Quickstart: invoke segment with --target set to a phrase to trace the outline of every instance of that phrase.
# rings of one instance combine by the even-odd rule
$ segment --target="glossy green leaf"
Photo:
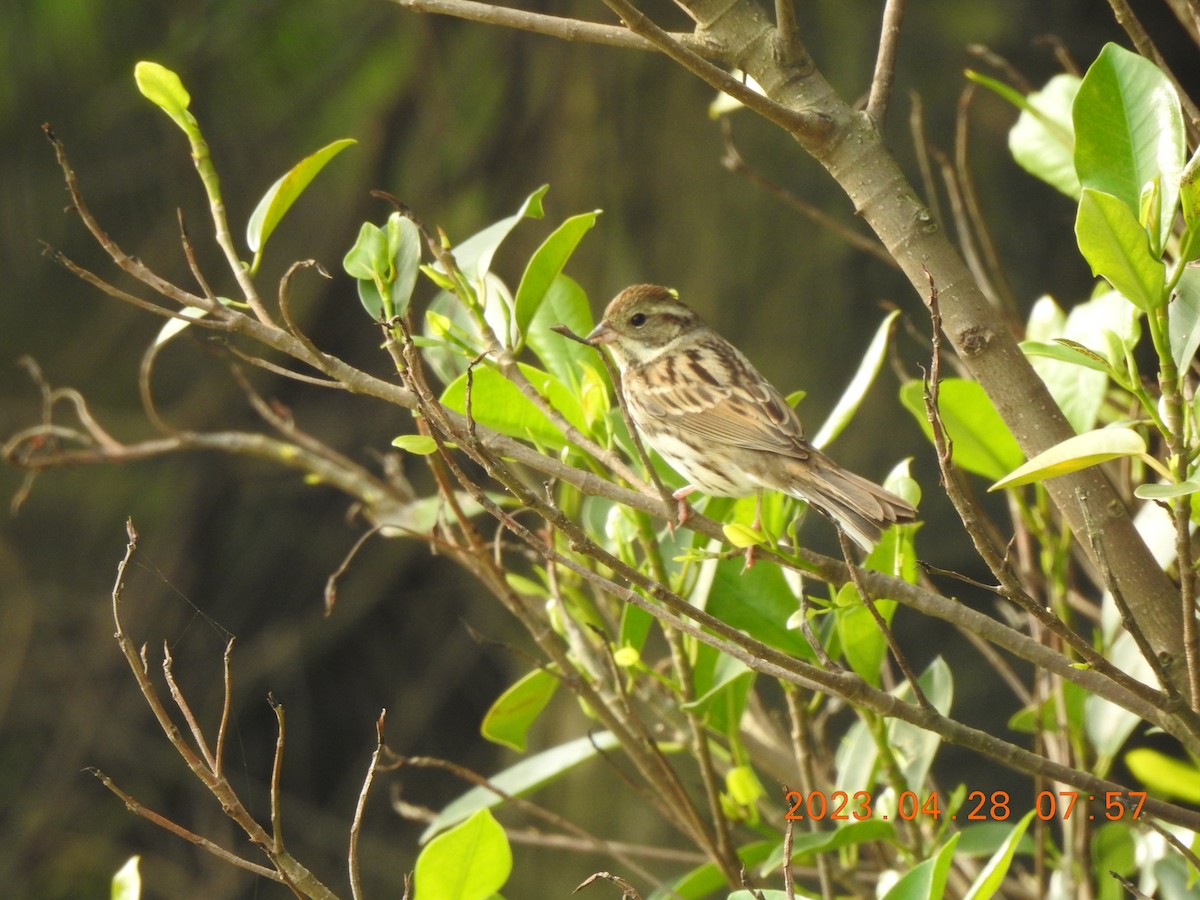
[[[432,840],[418,855],[414,875],[415,889],[414,900],[488,900],[505,884],[512,870],[512,854],[505,832],[487,809],[480,809],[463,823]]]
[[[818,448],[825,448],[845,429],[857,411],[885,360],[889,339],[900,310],[896,309],[887,316],[878,327],[850,384],[839,399],[833,410],[812,440],[812,444]]]
[[[135,67],[135,82],[141,94],[164,111],[190,138],[199,136],[197,122],[189,111],[190,97],[179,77],[175,72],[157,63],[146,61],[139,61]]]
[[[760,641],[798,658],[812,659],[813,651],[801,634],[786,627],[786,623],[798,606],[797,595],[778,566],[757,565],[743,573],[744,563],[741,557],[713,562],[715,570],[708,592],[706,608],[709,613]]]
[[[1150,61],[1109,42],[1087,72],[1079,88],[1073,110],[1076,170],[1083,186],[1117,197],[1136,220],[1144,187],[1158,176],[1162,193],[1157,220],[1150,226],[1157,236],[1156,245],[1163,246],[1169,236],[1176,213],[1185,142],[1183,122],[1178,96],[1167,77]]]
[[[877,773],[878,747],[865,722],[859,721],[853,724],[837,749],[835,789],[845,791],[851,796],[858,791],[872,791]],[[888,742],[909,786],[916,792],[922,788],[940,744],[940,737],[901,720],[889,720],[887,724]],[[953,677],[942,657],[937,657],[917,679],[930,703],[944,715],[948,714],[953,701]],[[904,682],[890,693],[908,702],[912,701],[911,687]]]
[[[527,732],[551,700],[559,684],[559,679],[553,674],[543,669],[535,669],[527,674],[510,687],[494,702],[485,715],[481,727],[481,734],[489,741],[509,747],[519,752],[525,752]]]
[[[473,370],[471,378],[471,415],[479,423],[504,434],[533,442],[557,450],[567,444],[565,436],[519,388],[493,368],[480,365]],[[565,385],[544,371],[522,364],[521,370],[538,391],[575,427],[585,431],[586,425],[578,399]],[[441,398],[443,405],[467,415],[467,374],[463,374],[447,387]]]
[[[568,218],[547,238],[531,257],[519,284],[514,303],[517,328],[521,334],[525,333],[551,287],[583,236],[593,227],[601,211],[597,210]]]
[[[407,434],[396,437],[391,442],[393,446],[406,452],[418,455],[429,455],[437,451],[437,444],[432,436],[419,434]]]
[[[583,367],[595,368],[602,365],[595,350],[551,330],[554,326],[564,325],[579,336],[586,336],[592,329],[594,323],[587,295],[579,285],[567,276],[560,274],[551,282],[525,330],[525,343],[537,356],[546,370],[576,390],[581,390],[585,382]]]
[[[1141,310],[1148,311],[1155,309],[1165,301],[1165,268],[1163,262],[1152,253],[1147,233],[1124,203],[1115,196],[1085,187],[1082,192],[1075,228],[1078,245],[1094,274],[1104,277],[1111,285]]]
[[[693,667],[693,689],[696,699],[680,707],[700,716],[706,727],[718,733],[727,733],[739,725],[755,679],[754,672],[739,661],[708,646],[703,646],[697,649]]]
[[[1036,811],[1031,809],[1011,830],[1003,845],[998,849],[975,879],[963,900],[990,900],[1001,887],[1011,865],[1012,860]]]
[[[1098,894],[1099,900],[1124,900],[1128,896],[1121,886],[1113,881],[1110,873],[1115,872],[1123,877],[1128,877],[1136,872],[1138,866],[1137,857],[1137,843],[1134,838],[1134,832],[1126,822],[1112,821],[1101,824],[1094,830],[1091,840],[1089,858],[1099,887],[1106,881],[1112,883],[1116,890],[1105,893],[1102,889]]]
[[[959,836],[955,833],[935,855],[916,866],[899,879],[884,896],[883,900],[942,900],[945,895],[946,882]]]
[[[141,893],[141,879],[139,869],[140,856],[132,855],[115,874],[111,882],[110,895],[111,900],[139,900]]]
[[[1195,493],[1200,490],[1200,482],[1191,479],[1177,484],[1145,484],[1137,486],[1134,493],[1139,499],[1152,500],[1166,500]]]
[[[1146,442],[1138,432],[1127,428],[1103,428],[1072,437],[1037,455],[991,485],[989,491],[1019,486],[1066,474],[1118,458],[1142,455],[1147,452]]]
[[[549,185],[543,185],[527,197],[515,213],[489,226],[457,245],[451,248],[455,262],[464,276],[474,284],[479,284],[490,269],[493,258],[500,245],[512,230],[522,219],[527,217],[539,219],[543,217],[542,199],[549,189]],[[441,266],[435,266],[439,271]]]
[[[1180,189],[1182,210],[1186,224],[1194,229],[1200,222],[1200,186],[1197,182],[1200,177],[1200,148],[1198,148],[1185,165],[1180,178]]]
[[[648,900],[707,900],[717,891],[725,888],[726,882],[720,870],[714,864],[704,864],[689,872],[665,888],[660,888],[650,895]],[[763,840],[739,847],[736,852],[739,859],[748,870],[759,865],[778,847],[779,841]]]
[[[601,731],[566,743],[524,759],[513,766],[489,778],[491,783],[511,796],[523,796],[554,780],[600,753],[610,750],[619,744],[611,732]],[[422,845],[436,835],[466,819],[477,811],[494,807],[502,803],[502,799],[486,787],[480,786],[468,791],[442,809],[418,839]]]
[[[1200,269],[1185,268],[1177,284],[1176,291],[1169,307],[1168,329],[1172,356],[1178,370],[1183,373],[1188,369],[1200,346]]]
[[[886,640],[874,618],[866,607],[853,583],[848,582],[839,589],[835,604],[835,628],[846,660],[854,672],[873,686],[880,685],[882,663],[887,653]],[[876,600],[875,605],[885,621],[889,622],[896,608],[895,602],[890,600]]]
[[[990,479],[1000,478],[1022,462],[1023,453],[979,383],[962,379],[949,378],[941,381],[939,407],[945,429],[953,443],[953,462],[957,467]],[[932,429],[926,416],[922,382],[914,381],[902,386],[900,396],[902,403],[915,417],[928,438],[932,441]]]
[[[251,252],[256,253],[260,251],[282,218],[313,179],[330,160],[347,147],[357,143],[352,139],[342,139],[329,144],[302,160],[275,182],[258,203],[248,222],[246,240]]]
[[[1053,77],[1042,90],[1031,93],[1025,99],[1027,104],[1008,135],[1008,145],[1015,161],[1031,174],[1039,178],[1069,197],[1077,200],[1081,190],[1074,159],[1075,148],[1072,109],[1080,84],[1080,79],[1074,75],[1060,74]]]
[[[1169,802],[1177,800],[1192,804],[1200,803],[1200,771],[1195,764],[1169,756],[1151,748],[1142,747],[1132,750],[1125,754],[1124,761],[1135,778],[1140,782],[1156,797]]]

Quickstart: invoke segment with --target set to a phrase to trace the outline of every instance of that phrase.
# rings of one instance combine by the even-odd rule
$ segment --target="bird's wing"
[[[700,440],[741,448],[767,451],[801,459],[807,458],[810,452],[798,416],[776,389],[767,382],[739,352],[726,345],[732,352],[697,354],[682,353],[672,358],[660,358],[645,369],[630,387],[631,401],[642,407],[643,411],[662,423]]]

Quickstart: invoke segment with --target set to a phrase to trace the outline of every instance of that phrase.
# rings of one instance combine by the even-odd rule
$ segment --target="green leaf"
[[[649,900],[703,900],[710,897],[715,892],[725,887],[726,881],[720,870],[712,863],[702,865],[681,877],[667,887],[659,889],[649,896]],[[757,866],[765,860],[778,845],[778,841],[764,840],[745,845],[737,849],[737,856],[747,869]]]
[[[1080,78],[1067,74],[1053,76],[1042,90],[1029,94],[1020,116],[1008,135],[1009,149],[1015,161],[1027,171],[1074,200],[1078,199],[1081,188],[1074,162],[1075,147],[1072,107],[1080,85]]]
[[[437,443],[431,436],[418,434],[408,434],[395,437],[392,442],[393,446],[406,452],[418,455],[429,455],[437,451]]]
[[[893,326],[900,313],[898,309],[886,316],[877,329],[852,380],[812,441],[815,447],[824,448],[840,434],[853,418],[883,364]]]
[[[743,572],[743,559],[737,558],[718,561],[712,564],[715,568],[705,607],[708,612],[730,625],[758,640],[797,658],[813,659],[813,651],[801,634],[786,627],[786,623],[798,606],[796,594],[779,567],[760,565]]]
[[[916,866],[899,879],[884,896],[883,900],[940,900],[944,897],[946,883],[959,835],[955,833],[935,855]]]
[[[1020,486],[1073,472],[1117,458],[1139,456],[1147,452],[1146,442],[1138,432],[1127,428],[1103,428],[1072,437],[1042,452],[994,483],[988,491]]]
[[[853,583],[847,582],[839,590],[835,603],[837,609],[835,615],[836,631],[846,659],[853,671],[874,686],[880,685],[882,664],[887,652],[886,640],[874,618],[862,602],[859,594]],[[896,607],[895,600],[875,600],[876,608],[889,623]]]
[[[114,875],[111,884],[110,894],[111,900],[139,900],[141,893],[141,880],[138,865],[139,867],[140,855],[132,855]]]
[[[548,237],[531,257],[520,282],[514,301],[516,322],[519,333],[524,335],[532,319],[545,298],[552,284],[560,274],[565,264],[586,232],[593,227],[601,211],[597,210],[568,218]]]
[[[481,809],[460,825],[431,841],[418,856],[415,868],[415,900],[488,900],[507,882],[512,868],[511,849],[503,829],[487,809]]]
[[[727,733],[740,723],[755,677],[753,672],[742,663],[706,645],[702,645],[697,651],[693,667],[693,690],[696,698],[680,707],[700,716],[706,727],[718,733]]]
[[[493,368],[481,366],[472,371],[471,414],[477,422],[499,432],[557,450],[567,445],[566,437],[519,388]],[[537,390],[575,427],[585,431],[587,426],[578,399],[562,382],[547,373],[532,366],[521,364],[520,369]],[[465,373],[447,387],[441,398],[442,403],[455,411],[466,414],[467,374]]]
[[[1030,810],[1012,829],[1004,843],[996,852],[976,878],[965,896],[963,900],[988,900],[995,895],[1002,885],[1018,847],[1027,829],[1035,814],[1035,810]]]
[[[560,274],[551,282],[535,312],[525,328],[525,341],[548,371],[577,391],[583,387],[584,379],[581,373],[584,366],[594,368],[598,364],[596,351],[551,330],[555,325],[564,325],[580,336],[586,336],[593,328],[593,319],[587,296],[581,287],[567,276]],[[517,304],[521,304],[519,289]]]
[[[1168,328],[1172,357],[1179,372],[1186,372],[1200,347],[1200,270],[1188,266],[1183,272],[1177,284],[1175,295],[1169,307]]]
[[[1185,221],[1189,227],[1194,229],[1200,222],[1200,186],[1196,183],[1200,174],[1200,149],[1199,147],[1186,164],[1180,178],[1180,189],[1182,209]]]
[[[329,144],[302,160],[275,182],[258,203],[248,222],[246,240],[251,253],[259,253],[282,218],[321,169],[335,156],[347,147],[357,143],[352,139],[342,139]]]
[[[1075,226],[1077,241],[1082,254],[1089,264],[1093,274],[1101,276],[1138,308],[1148,312],[1162,305],[1165,300],[1165,270],[1163,262],[1152,254],[1147,233],[1127,206],[1117,197],[1085,187],[1082,193]]]
[[[844,791],[851,796],[857,791],[870,790],[875,781],[879,748],[866,723],[860,720],[853,724],[837,749],[835,789]],[[890,719],[887,724],[888,743],[908,785],[916,792],[922,788],[940,744],[938,736],[909,723]],[[943,659],[937,656],[917,680],[929,701],[943,715],[948,714],[953,700],[953,675]],[[913,693],[906,681],[892,691],[893,696],[911,702]]]
[[[618,741],[610,732],[602,731],[566,743],[524,759],[513,766],[489,778],[489,782],[511,796],[523,796],[541,787],[601,753],[618,746]],[[503,802],[494,792],[483,786],[478,786],[464,793],[441,810],[418,839],[422,845],[436,835],[466,819],[477,811],[494,807]]]
[[[146,61],[139,61],[135,67],[135,82],[141,94],[160,108],[191,138],[199,136],[198,127],[195,119],[189,111],[190,96],[176,73],[157,63]]]
[[[360,300],[372,319],[379,321],[384,318],[384,305],[380,288],[389,280],[388,238],[384,231],[372,223],[364,222],[354,244],[343,259],[343,270],[358,281]]]
[[[553,697],[560,680],[552,673],[542,669],[534,669],[507,689],[492,705],[485,715],[481,727],[481,735],[489,741],[509,747],[519,752],[524,752],[526,748],[526,733]]]
[[[1085,699],[1082,719],[1087,737],[1095,750],[1097,758],[1094,771],[1103,778],[1125,742],[1142,721],[1140,716],[1096,694],[1088,694]],[[1131,677],[1150,683],[1153,679],[1153,673],[1132,636],[1122,628],[1105,653],[1107,660]]]
[[[527,197],[515,213],[489,226],[452,248],[455,262],[465,277],[475,285],[480,285],[490,268],[493,257],[500,245],[520,220],[527,217],[539,219],[543,217],[542,199],[549,189],[549,185],[543,185]],[[440,265],[435,264],[435,269],[441,271]]]
[[[394,211],[389,217],[387,224],[388,249],[392,275],[390,296],[393,316],[403,316],[406,312],[420,272],[422,241],[419,228],[412,220]]]
[[[942,381],[939,393],[939,406],[945,430],[953,443],[953,461],[956,466],[989,479],[1000,478],[1022,462],[1023,454],[989,398],[977,382],[950,378]],[[932,429],[926,417],[922,382],[914,381],[901,386],[900,396],[902,403],[915,417],[928,438],[932,441]]]
[[[1195,493],[1200,490],[1200,482],[1191,479],[1177,484],[1143,484],[1136,487],[1134,493],[1139,499],[1150,500],[1166,500]]]
[[[1130,771],[1155,797],[1168,801],[1176,800],[1192,804],[1200,803],[1200,771],[1194,764],[1177,759],[1150,748],[1137,748],[1126,753],[1124,759]]]
[[[1183,168],[1184,130],[1179,98],[1167,77],[1150,61],[1109,42],[1087,72],[1079,88],[1073,110],[1075,133],[1075,165],[1082,186],[1117,197],[1133,216],[1137,216],[1144,187],[1158,176],[1162,193],[1157,221],[1150,224],[1158,246],[1163,246],[1170,234],[1177,208],[1180,176]]]

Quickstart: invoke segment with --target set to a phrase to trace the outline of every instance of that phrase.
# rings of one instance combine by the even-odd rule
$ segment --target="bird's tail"
[[[844,469],[822,454],[811,450],[811,455],[792,470],[786,492],[804,500],[828,518],[833,520],[860,546],[869,552],[879,542],[883,530],[893,524],[914,521],[917,514],[915,508],[899,497],[868,480]]]

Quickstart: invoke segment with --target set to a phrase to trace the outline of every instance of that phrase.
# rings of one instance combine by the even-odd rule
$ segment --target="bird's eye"
[[[645,313],[638,312],[629,317],[629,323],[636,328],[642,327],[647,322],[647,317]]]

